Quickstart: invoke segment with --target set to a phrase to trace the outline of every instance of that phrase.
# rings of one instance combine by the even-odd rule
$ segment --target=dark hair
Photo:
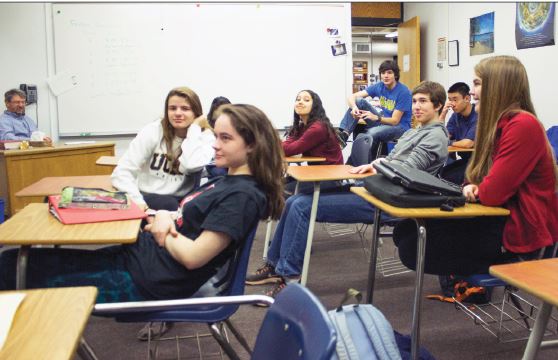
[[[215,97],[212,102],[207,117],[208,122],[212,128],[214,127],[216,118],[214,115],[215,111],[222,105],[227,104],[231,104],[231,102],[228,98],[220,96],[219,97]]]
[[[289,131],[288,130],[287,136],[300,136],[306,127],[310,126],[313,122],[317,121],[322,123],[330,133],[335,134],[334,129],[328,117],[327,116],[321,100],[318,94],[311,90],[302,90],[297,93],[297,98],[300,93],[305,92],[309,93],[312,98],[312,106],[306,125],[304,123],[298,114],[293,110],[293,124]]]
[[[8,90],[4,95],[5,99],[5,102],[11,102],[12,98],[17,95],[18,96],[24,99],[26,99],[26,93],[18,89],[10,89],[12,90]]]
[[[250,170],[257,183],[262,187],[266,194],[267,200],[267,210],[262,219],[270,217],[277,220],[281,215],[284,204],[284,199],[283,190],[285,167],[283,151],[278,133],[266,115],[259,109],[252,105],[240,104],[225,104],[217,109],[217,116],[224,114],[230,118],[231,124],[251,149],[248,155],[247,163]]]
[[[173,143],[175,131],[168,117],[168,107],[169,99],[173,96],[178,96],[183,98],[187,101],[195,115],[196,118],[203,115],[202,106],[198,95],[191,89],[187,87],[179,87],[171,90],[166,97],[164,108],[164,116],[161,121],[163,132],[163,137],[162,141],[166,144],[166,156],[170,164],[172,164],[171,168],[174,172],[178,173],[179,164],[178,159],[182,153],[182,148],[179,147],[176,154],[173,153]]]
[[[470,88],[466,83],[462,82],[458,82],[454,84],[448,89],[448,93],[459,93],[464,97],[470,95]]]
[[[438,113],[440,114],[446,101],[446,93],[444,87],[440,84],[436,82],[428,81],[424,81],[420,83],[412,90],[412,95],[418,94],[417,93],[429,95],[430,101],[434,104],[434,108],[440,106]]]
[[[381,74],[391,69],[394,73],[396,82],[397,81],[399,81],[400,75],[400,70],[398,65],[396,61],[391,60],[387,60],[383,62],[382,62],[379,67],[379,73]]]

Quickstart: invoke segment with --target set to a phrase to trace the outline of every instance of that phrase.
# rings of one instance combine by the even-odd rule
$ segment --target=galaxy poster
[[[515,33],[517,49],[523,49],[555,45],[554,34],[555,10],[555,3],[551,2],[546,3],[540,2],[524,2],[516,4],[516,22]]]

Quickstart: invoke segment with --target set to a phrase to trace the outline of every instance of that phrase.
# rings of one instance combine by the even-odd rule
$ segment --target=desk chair
[[[233,325],[229,318],[236,312],[239,306],[238,304],[227,304],[218,302],[206,303],[202,300],[186,299],[182,300],[154,301],[97,304],[92,315],[107,317],[112,317],[119,322],[186,322],[207,323],[211,333],[227,354],[234,352],[227,338],[225,324],[245,349],[249,352],[249,346],[238,330]],[[244,294],[245,281],[250,253],[257,228],[257,224],[246,239],[244,246],[237,250],[234,257],[224,266],[220,269],[218,273],[202,286],[192,297],[227,296],[236,296]],[[178,302],[184,302],[189,304],[189,300],[200,306],[179,307],[175,306],[162,306],[166,304],[174,304]],[[151,345],[152,337],[149,330],[148,339],[148,358],[152,355]]]
[[[546,133],[550,143],[553,148],[556,159],[557,165],[558,163],[558,126],[553,126],[546,131]]]
[[[517,289],[511,286],[502,280],[489,274],[476,274],[461,279],[467,282],[470,286],[481,287],[493,292],[498,288],[503,288],[503,295],[501,301],[497,302],[491,301],[485,304],[465,304],[459,301],[454,297],[456,309],[464,311],[466,315],[473,319],[475,324],[481,326],[491,334],[496,337],[498,342],[504,343],[528,339],[538,311],[540,310],[528,300],[520,295]],[[554,246],[550,246],[546,248],[542,248],[536,259],[555,257],[558,249],[558,242]],[[554,335],[558,334],[558,319],[551,317],[545,335]],[[549,328],[552,324],[556,329]]]
[[[298,284],[291,284],[281,291],[275,299],[261,295],[227,296],[194,299],[154,301],[131,303],[97,304],[94,311],[109,316],[120,316],[123,312],[132,317],[136,314],[141,317],[145,314],[189,312],[208,307],[237,307],[241,304],[250,304],[263,303],[271,305],[263,321],[257,336],[253,351],[246,349],[253,359],[296,359],[321,360],[330,359],[335,349],[336,339],[336,333],[326,311],[316,297],[306,288]],[[224,348],[231,359],[239,359],[238,354],[231,348]]]

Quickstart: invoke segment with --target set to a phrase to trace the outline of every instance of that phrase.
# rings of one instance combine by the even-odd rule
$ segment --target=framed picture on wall
[[[448,65],[451,66],[459,66],[459,44],[458,40],[448,41]]]

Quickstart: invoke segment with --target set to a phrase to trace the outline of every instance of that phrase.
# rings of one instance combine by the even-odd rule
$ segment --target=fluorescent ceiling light
[[[398,36],[398,32],[396,31],[394,31],[394,32],[386,34],[385,37],[388,38],[393,38]]]

